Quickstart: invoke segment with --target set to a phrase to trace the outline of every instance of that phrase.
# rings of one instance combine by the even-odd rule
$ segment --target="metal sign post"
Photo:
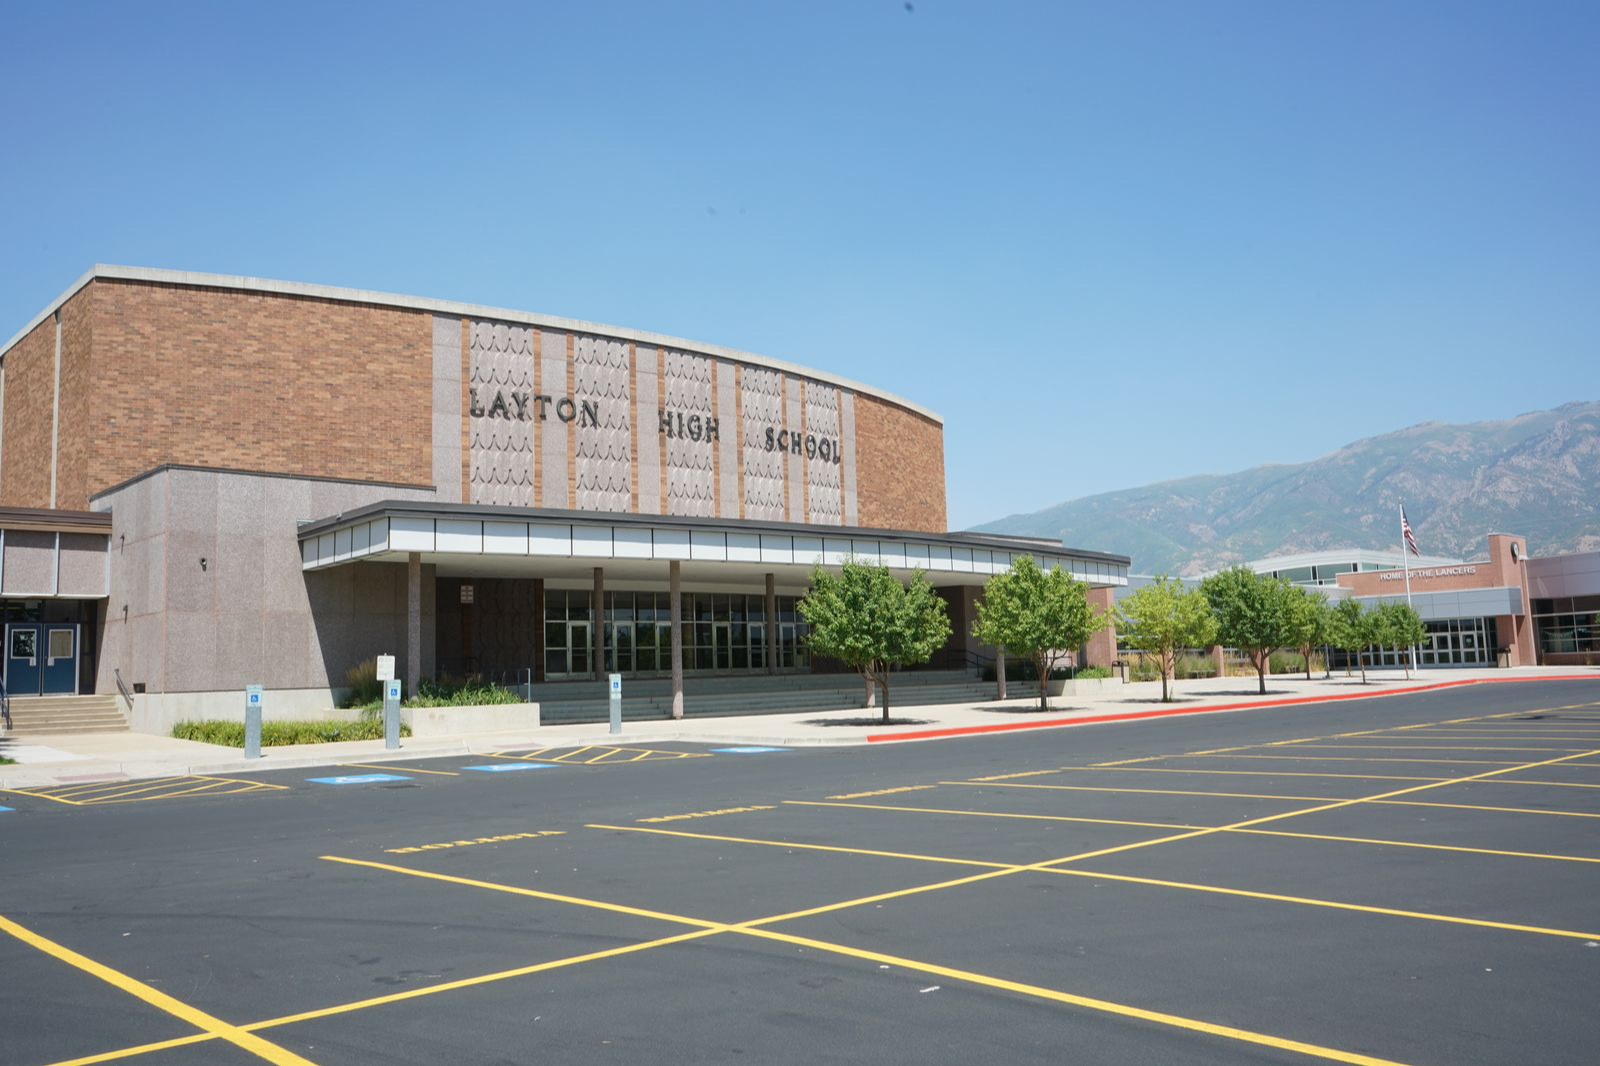
[[[609,734],[620,734],[622,727],[621,702],[622,694],[622,679],[620,673],[610,673],[609,678]]]
[[[244,755],[248,759],[257,759],[261,757],[261,735],[264,698],[263,689],[261,685],[249,685],[246,690]]]
[[[384,715],[385,749],[395,749],[399,748],[400,707],[402,683],[399,679],[390,679],[385,681]]]

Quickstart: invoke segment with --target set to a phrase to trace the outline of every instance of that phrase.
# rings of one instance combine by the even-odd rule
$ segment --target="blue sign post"
[[[620,673],[610,673],[609,678],[609,734],[620,734],[622,727],[621,707],[622,687],[622,678]]]
[[[245,758],[256,759],[260,758],[262,719],[264,700],[263,688],[259,685],[248,685],[246,691],[245,724]]]
[[[400,704],[402,691],[402,682],[396,678],[385,682],[384,718],[386,749],[399,749]]]

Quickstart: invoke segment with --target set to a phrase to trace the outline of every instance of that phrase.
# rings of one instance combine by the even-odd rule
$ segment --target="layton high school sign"
[[[476,388],[469,391],[469,410],[472,417],[514,421],[547,420],[553,405],[558,420],[569,423],[576,420],[580,426],[599,426],[598,402],[517,391],[496,390],[485,408]],[[765,451],[783,451],[838,465],[842,460],[842,446],[836,438],[801,433],[778,426],[766,426],[764,438]],[[663,409],[659,413],[659,433],[664,436],[707,442],[720,439],[719,419],[710,415],[674,413]]]

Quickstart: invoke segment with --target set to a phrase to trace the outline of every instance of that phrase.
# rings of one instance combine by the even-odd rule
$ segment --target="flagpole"
[[[1403,497],[1400,501],[1401,517],[1401,541],[1399,546],[1403,564],[1405,581],[1405,588],[1408,608],[1412,608],[1411,587],[1409,577],[1409,557],[1408,546],[1405,535],[1406,522],[1403,507]],[[1410,668],[1413,672],[1417,670],[1416,653],[1416,648],[1414,644],[1409,648]]]

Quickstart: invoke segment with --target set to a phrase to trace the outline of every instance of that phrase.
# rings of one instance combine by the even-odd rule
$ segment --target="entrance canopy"
[[[308,522],[299,531],[303,570],[319,570],[360,561],[406,562],[413,552],[437,568],[438,576],[467,577],[537,576],[585,580],[601,565],[611,580],[661,581],[665,563],[679,561],[685,581],[759,584],[769,572],[784,586],[804,587],[813,565],[838,566],[848,557],[906,574],[921,568],[935,586],[979,585],[1008,568],[1017,555],[1032,555],[1044,569],[1057,565],[1093,587],[1126,585],[1128,557],[1068,548],[1056,541],[972,533],[936,533],[737,520],[386,500],[352,512]]]

